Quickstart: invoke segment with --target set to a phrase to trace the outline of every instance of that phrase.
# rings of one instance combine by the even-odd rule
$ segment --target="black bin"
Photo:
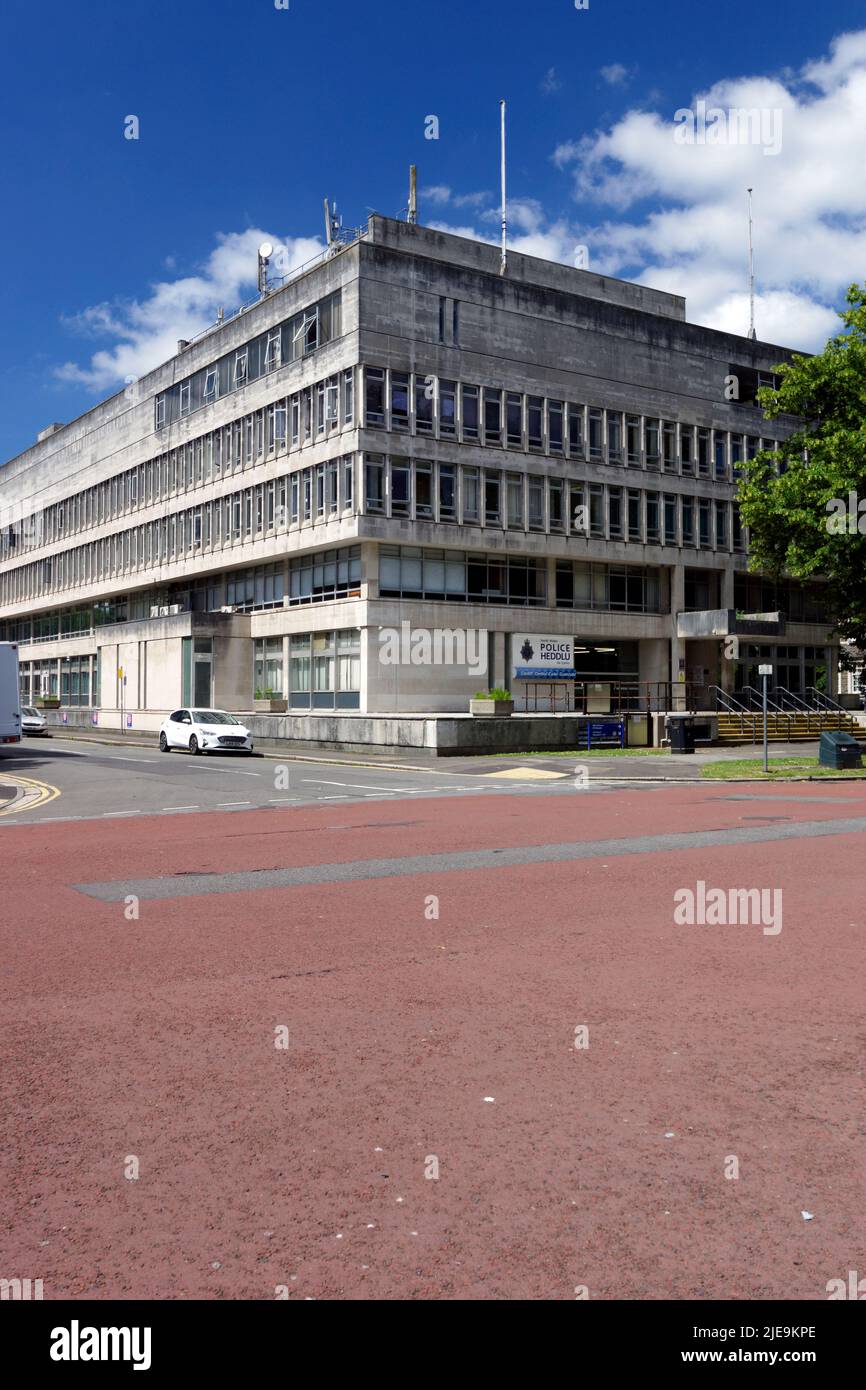
[[[861,748],[851,734],[840,731],[828,731],[821,734],[819,750],[819,764],[834,769],[856,768],[861,766]]]
[[[686,715],[669,715],[667,720],[671,753],[695,753],[695,726],[693,717]]]

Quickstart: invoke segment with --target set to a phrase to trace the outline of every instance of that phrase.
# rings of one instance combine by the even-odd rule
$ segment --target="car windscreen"
[[[191,714],[194,721],[201,724],[226,725],[235,725],[239,723],[233,716],[223,711],[207,710],[192,710]]]
[[[21,708],[21,713],[23,717],[38,718],[38,712],[35,708],[23,706]]]

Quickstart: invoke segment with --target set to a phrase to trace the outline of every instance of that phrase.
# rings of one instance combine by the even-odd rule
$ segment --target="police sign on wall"
[[[512,680],[574,679],[576,674],[574,667],[574,639],[550,634],[520,633],[511,636],[512,668]]]

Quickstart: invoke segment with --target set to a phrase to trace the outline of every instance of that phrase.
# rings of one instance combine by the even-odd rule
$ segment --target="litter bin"
[[[667,724],[671,753],[686,753],[693,754],[695,750],[695,735],[694,718],[689,715],[668,715]]]
[[[861,751],[860,746],[850,733],[839,731],[828,731],[821,734],[819,749],[819,764],[834,769],[856,768],[861,766]]]

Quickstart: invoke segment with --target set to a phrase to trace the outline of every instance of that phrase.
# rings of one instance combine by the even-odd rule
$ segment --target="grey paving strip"
[[[570,842],[533,846],[310,865],[291,868],[203,874],[187,873],[167,877],[75,884],[79,893],[108,902],[118,902],[133,894],[142,899],[151,900],[298,887],[333,883],[492,869],[517,866],[742,845],[850,834],[866,831],[866,818],[682,833],[613,840]]]
[[[757,793],[741,793],[741,794],[718,797],[722,801],[741,802],[745,801],[758,802],[770,801],[793,802],[800,804],[804,802],[829,804],[837,806],[862,801],[866,798],[846,798],[844,802],[838,797],[805,794],[796,796],[788,796],[781,794],[764,795]]]

